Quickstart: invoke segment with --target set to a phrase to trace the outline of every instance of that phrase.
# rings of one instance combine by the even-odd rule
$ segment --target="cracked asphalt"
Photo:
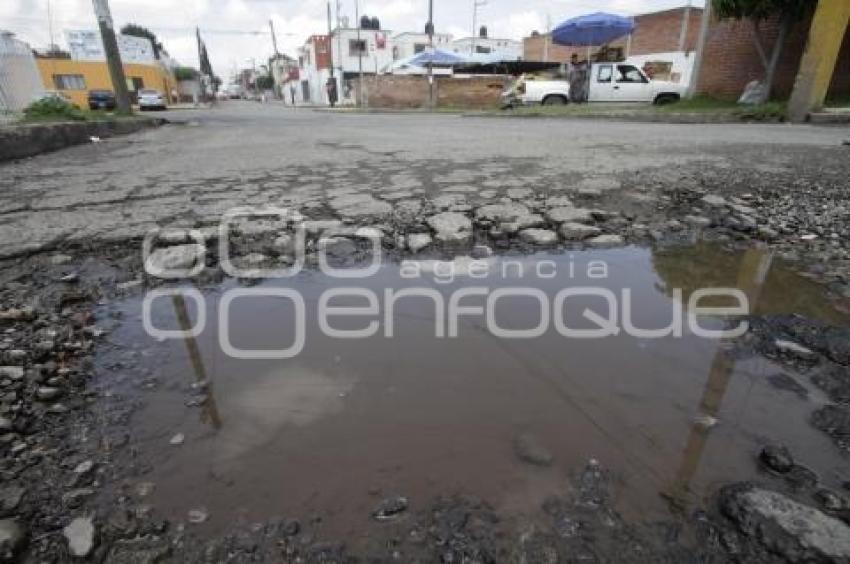
[[[549,195],[581,185],[599,189],[615,188],[649,170],[659,180],[675,182],[678,174],[687,167],[737,168],[749,172],[779,173],[791,171],[794,160],[809,161],[823,151],[839,151],[846,129],[776,125],[668,125],[552,119],[501,119],[447,115],[386,115],[319,112],[246,102],[227,102],[214,109],[164,113],[174,124],[135,135],[114,138],[0,166],[0,259],[80,243],[116,242],[139,237],[154,226],[214,225],[225,210],[237,205],[298,204],[316,209],[339,192],[369,193],[389,201],[411,195],[465,192],[495,199],[511,188],[530,188]]]

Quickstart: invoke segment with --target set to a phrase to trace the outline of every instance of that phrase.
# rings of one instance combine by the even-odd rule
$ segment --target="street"
[[[275,204],[277,197],[297,188],[322,197],[326,179],[347,179],[355,188],[379,193],[418,188],[433,196],[454,182],[473,182],[490,189],[529,188],[552,195],[584,183],[609,188],[632,183],[643,174],[672,183],[707,164],[719,170],[738,169],[750,173],[778,174],[792,170],[795,161],[829,160],[831,154],[846,155],[839,147],[847,135],[845,129],[762,125],[669,125],[572,120],[467,118],[454,115],[387,115],[322,113],[247,102],[229,102],[213,110],[169,112],[162,115],[175,123],[139,136],[121,137],[4,166],[0,195],[2,256],[53,245],[63,241],[116,240],[142,235],[153,226],[199,221],[217,223],[221,212],[234,205]],[[629,186],[642,191],[648,186]],[[71,205],[75,214],[64,212]]]

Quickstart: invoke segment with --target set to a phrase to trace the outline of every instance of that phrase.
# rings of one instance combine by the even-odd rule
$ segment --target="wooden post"
[[[816,12],[813,18],[806,47],[788,107],[790,119],[795,122],[802,122],[807,120],[811,112],[820,109],[823,105],[832,79],[840,49],[850,21],[850,0],[819,0]]]

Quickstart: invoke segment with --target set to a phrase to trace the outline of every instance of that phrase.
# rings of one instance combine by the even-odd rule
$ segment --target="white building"
[[[102,61],[106,59],[105,53],[100,32],[96,30],[65,30],[65,36],[72,59],[84,61]],[[152,43],[149,39],[145,38],[121,34],[116,36],[122,63],[154,64],[156,59]]]
[[[343,27],[334,30],[331,36],[321,35],[312,35],[298,51],[298,69],[291,79],[285,82],[283,89],[285,100],[290,104],[294,93],[295,104],[328,105],[327,84],[330,74],[330,66],[333,66],[334,77],[337,83],[338,101],[340,105],[352,105],[356,103],[356,94],[354,90],[354,82],[361,72],[366,76],[379,74],[393,63],[393,41],[390,30],[362,29]]]
[[[393,37],[393,47],[392,52],[394,61],[406,59],[425,51],[429,43],[429,37],[426,33],[404,32]],[[433,44],[434,48],[446,51],[451,50],[451,44],[454,37],[450,34],[438,34],[433,35]]]
[[[510,39],[501,38],[479,37],[468,37],[453,41],[451,45],[451,51],[457,54],[466,56],[475,55],[502,55],[502,60],[521,60],[523,55],[523,47],[522,42]]]
[[[379,30],[343,28],[334,30],[331,39],[331,48],[334,70],[345,75],[358,74],[362,67],[363,74],[378,74],[380,70],[393,62],[393,42],[390,30]]]
[[[326,89],[327,81],[330,75],[329,64],[329,39],[327,35],[313,35],[299,48],[297,66],[290,70],[288,77],[283,80],[282,92],[285,103],[290,104],[294,101],[297,105],[328,105]]]
[[[44,88],[30,45],[14,38],[14,34],[0,29],[0,113],[21,111],[28,106],[39,93],[43,92]]]

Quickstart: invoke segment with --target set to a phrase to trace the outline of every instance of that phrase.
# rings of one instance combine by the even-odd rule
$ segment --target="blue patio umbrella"
[[[407,64],[423,67],[430,63],[437,66],[448,66],[460,63],[465,62],[464,58],[449,52],[436,49],[431,54],[427,50],[420,53],[407,61]]]
[[[633,20],[630,18],[599,12],[569,19],[557,26],[552,33],[553,43],[569,46],[601,46],[633,32],[635,26]]]

